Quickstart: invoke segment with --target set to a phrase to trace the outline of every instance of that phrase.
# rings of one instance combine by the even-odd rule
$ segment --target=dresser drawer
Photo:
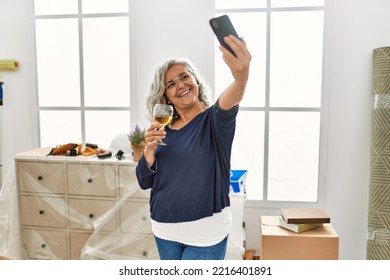
[[[115,197],[116,193],[116,174],[114,165],[94,164],[81,164],[69,163],[67,166],[68,194],[81,195],[104,196]]]
[[[63,232],[42,230],[23,229],[22,233],[24,245],[28,258],[33,259],[59,259],[61,260],[68,259],[68,250],[67,233]]]
[[[127,234],[125,235],[121,235],[121,255],[125,256],[129,259],[143,259],[158,260],[159,258],[158,252],[155,243],[154,236],[151,234]]]
[[[151,233],[151,224],[150,217],[149,204],[144,202],[130,201],[126,201],[121,205],[120,210],[120,217],[121,231],[123,232],[138,233],[142,233],[147,234]]]
[[[81,258],[81,251],[86,243],[87,243],[92,234],[89,233],[71,233],[70,236],[70,259],[75,260],[80,260]]]
[[[118,169],[119,175],[119,182],[118,184],[121,197],[126,196],[134,198],[149,198],[150,196],[150,189],[146,190],[141,189],[138,183],[135,173],[135,166],[130,166],[120,165]]]
[[[63,198],[36,196],[28,196],[20,195],[21,221],[21,225],[39,226],[43,226],[57,228],[66,228],[66,222],[65,199]]]
[[[100,217],[104,214],[106,214],[105,218],[101,220],[99,225],[98,223],[99,230],[108,231],[114,231],[117,227],[116,216],[116,212],[114,208],[113,208],[116,204],[116,202],[112,200],[111,201],[95,199],[81,199],[73,198],[69,200],[69,218],[70,228],[75,229],[94,230],[94,222]]]
[[[22,192],[51,193],[58,194],[65,194],[65,165],[61,163],[33,162],[18,162],[19,176],[19,190]]]
[[[70,233],[71,251],[71,259],[99,260],[114,260],[121,259],[120,252],[118,247],[118,243],[119,239],[118,235],[113,233],[108,234],[102,233],[85,234],[81,233]],[[84,249],[84,247],[87,243],[87,245]]]

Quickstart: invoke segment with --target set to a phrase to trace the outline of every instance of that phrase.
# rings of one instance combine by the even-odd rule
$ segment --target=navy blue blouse
[[[151,218],[158,222],[173,223],[191,221],[210,216],[221,211],[225,207],[230,205],[229,195],[230,179],[230,169],[231,149],[235,132],[236,117],[238,112],[238,105],[229,110],[221,110],[216,102],[215,104],[195,117],[190,123],[178,130],[173,130],[166,126],[166,137],[164,141],[167,145],[158,147],[155,154],[156,160],[150,168],[147,164],[146,159],[142,156],[136,168],[136,175],[141,189],[151,189],[150,206]]]

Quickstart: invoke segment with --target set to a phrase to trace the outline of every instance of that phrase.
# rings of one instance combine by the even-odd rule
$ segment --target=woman
[[[171,59],[157,69],[147,100],[150,117],[155,103],[167,103],[173,105],[175,113],[174,120],[163,130],[160,124],[154,123],[147,129],[145,137],[146,145],[143,155],[137,165],[136,174],[141,189],[151,188],[150,207],[153,233],[154,233],[160,259],[224,259],[231,220],[229,195],[230,179],[230,158],[235,129],[235,122],[239,103],[243,97],[248,78],[251,56],[244,41],[230,35],[224,40],[237,56],[232,55],[226,48],[220,46],[224,61],[230,68],[234,81],[220,96],[215,104],[211,105],[209,101],[209,88],[191,63],[183,59]],[[167,145],[163,146],[156,144],[162,138]]]

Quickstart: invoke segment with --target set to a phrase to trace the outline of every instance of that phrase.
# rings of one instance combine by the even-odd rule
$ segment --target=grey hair
[[[167,104],[168,101],[165,95],[165,84],[164,86],[165,75],[169,68],[174,65],[182,65],[195,79],[199,87],[199,101],[208,107],[211,105],[211,88],[205,81],[192,63],[192,62],[185,58],[171,58],[164,63],[155,70],[154,77],[150,88],[146,98],[146,105],[148,113],[148,118],[152,119],[152,113],[154,105],[157,103]],[[178,116],[175,110],[174,117]]]

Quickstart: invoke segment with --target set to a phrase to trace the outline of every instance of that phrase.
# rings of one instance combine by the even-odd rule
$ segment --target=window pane
[[[130,94],[129,51],[129,22],[127,17],[117,17],[113,18],[110,17],[106,18],[94,18],[84,19],[83,25],[84,80],[85,106],[130,106]]]
[[[235,13],[229,15],[234,25],[239,36],[243,37],[247,44],[252,56],[250,70],[250,74],[244,98],[240,105],[244,107],[246,106],[253,107],[263,107],[265,103],[265,92],[266,50],[266,13]],[[218,96],[227,88],[233,80],[230,70],[223,61],[221,53],[219,49],[219,43],[215,37],[215,59],[216,63],[215,76],[215,95]],[[215,16],[219,16],[222,14],[218,14]]]
[[[215,0],[215,7],[218,9],[238,8],[265,8],[267,5],[267,0],[239,0],[241,1],[233,0]]]
[[[264,151],[264,112],[244,111],[239,111],[237,118],[235,138],[233,144],[231,161],[233,170],[248,170],[246,185],[246,189],[248,198],[261,200],[263,197],[263,173]]]
[[[41,110],[39,114],[40,122],[40,143],[41,147],[54,147],[57,145],[71,143],[82,143],[81,130],[81,124],[80,111],[47,111]]]
[[[35,0],[34,2],[35,14],[38,15],[48,15],[69,14],[77,14],[78,12],[78,0]]]
[[[109,148],[112,140],[119,134],[123,133],[130,134],[130,111],[86,111],[85,114],[86,143],[93,143],[104,149]]]
[[[128,12],[129,8],[128,5],[129,0],[82,0],[82,9],[83,13],[87,14],[90,13],[111,13],[124,12]]]
[[[37,71],[39,100],[39,106],[80,106],[79,65],[79,48],[77,19],[43,19],[41,20],[36,20]]]
[[[270,105],[276,107],[320,107],[321,97],[322,63],[323,35],[323,11],[302,11],[300,12],[276,12],[272,14],[271,23],[270,94]]]
[[[320,6],[324,6],[324,0],[271,0],[271,3],[272,7],[301,7]]]
[[[268,193],[268,200],[289,201],[298,201],[315,202],[317,198],[318,170],[319,160],[319,144],[320,116],[320,112],[270,112],[269,142]]]

